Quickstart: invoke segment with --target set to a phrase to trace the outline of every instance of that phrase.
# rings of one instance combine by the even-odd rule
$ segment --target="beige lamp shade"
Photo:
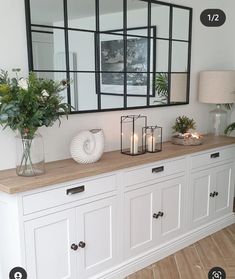
[[[200,71],[199,82],[199,101],[203,103],[218,104],[235,103],[235,71],[202,71],[201,73]]]

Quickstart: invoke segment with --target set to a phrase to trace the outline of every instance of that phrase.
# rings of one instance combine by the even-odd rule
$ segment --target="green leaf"
[[[6,114],[0,114],[0,123],[5,123],[8,119],[8,115]]]
[[[187,132],[189,131],[187,130],[194,129],[192,130],[196,129],[196,124],[194,120],[189,118],[186,116],[180,116],[177,118],[176,119],[175,123],[172,128],[174,132],[182,133],[183,134]]]
[[[230,135],[235,129],[235,122],[232,123],[226,128],[224,132],[226,136],[227,135]]]
[[[22,132],[28,130],[31,135],[41,126],[51,126],[58,120],[65,114],[67,118],[71,108],[69,104],[63,102],[63,97],[58,93],[66,88],[67,84],[68,83],[55,81],[50,79],[46,79],[38,78],[35,73],[30,73],[27,80],[28,84],[28,90],[23,89],[18,86],[18,75],[19,69],[15,69],[16,78],[9,79],[7,71],[1,70],[0,73],[0,115],[1,117],[0,124],[4,123],[5,127],[9,127],[13,130],[18,130]],[[45,90],[48,94],[48,96],[44,94]]]
[[[168,98],[168,74],[164,73],[159,73],[161,74],[157,74],[155,80],[155,88],[158,95],[162,98],[164,99],[162,100],[167,100]]]

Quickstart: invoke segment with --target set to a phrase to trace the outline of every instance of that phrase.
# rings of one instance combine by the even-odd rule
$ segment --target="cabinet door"
[[[171,179],[171,180],[159,183],[157,195],[157,201],[156,205],[158,212],[159,216],[156,220],[156,225],[158,222],[158,229],[159,239],[158,237],[159,242],[165,241],[180,234],[182,232],[184,220],[183,211],[184,204],[185,198],[185,177],[179,177],[181,178]]]
[[[212,191],[213,193],[213,177],[211,171],[212,170],[206,170],[204,171],[199,171],[195,173],[191,174],[190,185],[190,198],[189,202],[190,214],[189,221],[192,227],[196,227],[207,222],[208,222],[211,217],[211,212],[212,208],[211,203],[213,202],[213,198],[209,196]]]
[[[76,235],[75,231],[76,227],[75,222],[75,210],[71,209],[43,217],[30,221],[25,222],[25,235],[26,255],[27,271],[29,279],[73,279],[77,278],[76,273],[76,252],[71,249],[71,245],[76,242]]]
[[[228,164],[226,165],[220,166],[214,169],[213,173],[215,177],[215,183],[214,187],[216,195],[215,194],[214,201],[214,205],[215,217],[218,217],[223,215],[232,211],[233,190],[232,183],[233,183],[232,174],[232,170],[233,166],[232,164]]]
[[[153,186],[146,186],[146,187],[135,190],[125,193],[125,207],[124,211],[125,217],[124,227],[125,241],[125,253],[126,257],[134,256],[139,254],[154,246],[156,237],[156,231],[153,231],[153,219],[154,207],[155,191]]]
[[[78,251],[78,266],[79,278],[90,278],[90,276],[94,275],[110,267],[116,263],[117,259],[118,237],[118,219],[116,197],[112,197],[81,206],[76,209],[77,227],[77,235],[78,243],[81,246]],[[85,247],[81,247],[85,245]]]

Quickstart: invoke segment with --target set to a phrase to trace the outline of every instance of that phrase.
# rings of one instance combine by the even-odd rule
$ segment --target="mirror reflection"
[[[73,96],[73,99],[71,99],[73,105],[76,111],[77,109],[82,111],[91,110],[97,110],[98,106],[97,94],[95,94],[96,87],[96,83],[95,74],[93,73],[75,73],[74,79],[73,80],[73,75],[71,79],[74,90],[71,90],[71,96]]]
[[[73,60],[69,63],[70,67],[70,71],[93,71],[95,67],[95,55],[91,55],[95,53],[95,37],[93,33],[76,31],[69,31],[68,33],[69,47],[69,54],[73,56]],[[61,45],[61,41],[57,44]]]
[[[147,37],[148,33],[148,3],[145,1],[139,1],[127,0],[127,34],[138,35],[139,33],[138,27],[142,27],[143,28],[141,34],[142,35],[146,37]]]
[[[99,0],[99,29],[100,31],[104,31],[120,29],[120,34],[124,33],[123,32],[123,1],[111,0]]]
[[[169,39],[169,34],[170,10],[170,6],[163,5],[157,4],[152,4],[151,9],[151,25],[156,26],[157,28],[157,36],[158,38],[162,38]],[[188,24],[187,20],[184,24]]]
[[[71,80],[69,90],[61,93],[65,100],[70,102],[76,112],[95,111],[171,105],[188,103],[188,87],[190,75],[190,66],[191,30],[192,9],[187,7],[155,1],[150,4],[144,0],[78,0],[24,0],[30,4],[30,11],[26,9],[26,14],[30,20],[27,27],[29,44],[29,68],[37,73],[39,77],[61,80],[67,78]]]
[[[51,0],[41,0],[39,1],[35,0],[31,0],[30,2],[29,0],[30,7],[30,11],[31,24],[54,26],[64,27],[64,9],[63,0],[57,0],[59,1]],[[29,11],[26,11],[27,14]]]
[[[183,40],[187,41],[189,37],[189,24],[184,24],[187,22],[189,22],[190,18],[190,14],[189,10],[185,9],[175,8],[173,10],[173,35],[173,39],[176,39]]]
[[[168,103],[169,93],[169,88],[168,90],[169,84],[169,77],[168,73],[158,73],[155,75],[154,86],[156,94],[156,95],[155,99],[151,100],[152,101],[151,104],[154,105],[165,105]]]
[[[188,43],[183,42],[173,41],[172,44],[172,69],[171,67],[172,72],[187,72],[188,70]]]
[[[108,110],[113,109],[122,109],[124,104],[124,98],[122,94],[122,96],[108,95],[101,95],[101,105],[102,109]]]
[[[176,104],[179,103],[183,103],[187,101],[187,93],[186,95],[187,89],[187,74],[171,74],[171,86],[170,93],[171,91],[170,98],[170,103]]]
[[[95,31],[96,29],[96,1],[94,0],[76,1],[78,0],[67,0],[68,20],[68,26],[71,28],[82,29],[87,30],[91,30]],[[52,0],[47,0],[50,1],[54,1]]]
[[[59,70],[64,71],[66,70],[65,55],[65,47],[64,34],[63,30],[50,28],[34,28],[32,31],[32,47],[34,67],[35,70]]]
[[[158,72],[168,72],[169,62],[169,42],[170,41],[166,40],[157,39],[156,41],[156,45],[155,50],[156,56],[155,60],[156,70]]]

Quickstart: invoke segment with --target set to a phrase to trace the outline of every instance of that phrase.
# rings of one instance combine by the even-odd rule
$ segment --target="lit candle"
[[[183,134],[182,135],[184,139],[187,139],[191,137],[191,134],[188,132]]]
[[[195,132],[196,133],[192,133],[191,136],[192,138],[199,139],[200,137],[200,135],[199,134]]]
[[[151,135],[152,136],[148,136],[147,143],[147,148],[148,152],[152,152],[155,151],[155,147],[156,141],[155,137]]]
[[[131,134],[131,138],[130,153],[133,154],[138,154],[138,135],[136,134],[132,135]]]

